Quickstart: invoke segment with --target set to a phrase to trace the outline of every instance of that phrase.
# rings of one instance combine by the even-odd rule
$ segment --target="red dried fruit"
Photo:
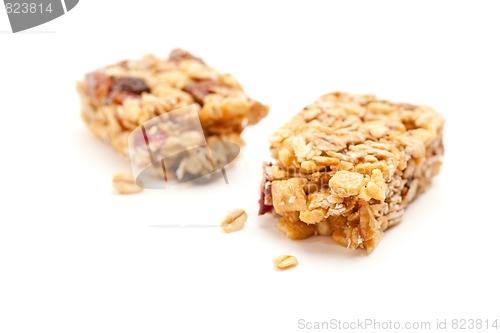
[[[152,144],[156,147],[162,147],[165,143],[166,140],[168,136],[168,134],[160,131],[158,130],[153,133],[152,134],[150,129],[145,129],[146,135],[144,138],[144,134],[143,130],[135,132],[133,140],[134,144],[134,147],[141,147],[147,145]]]
[[[201,58],[197,57],[186,51],[182,49],[178,48],[172,50],[169,56],[168,60],[171,61],[177,62],[188,59],[195,60],[203,64],[205,64],[205,63]]]
[[[263,215],[267,213],[271,213],[273,210],[273,206],[271,206],[265,205],[264,200],[265,202],[265,194],[262,190],[261,195],[259,201],[259,210],[258,215]]]
[[[134,77],[125,77],[123,78],[118,78],[114,80],[112,85],[112,89],[106,101],[107,104],[116,104],[121,105],[126,98],[134,97],[138,97],[144,92],[151,92],[149,87],[144,80]]]
[[[122,105],[125,99],[131,97],[135,98],[139,97],[139,95],[135,93],[124,91],[112,91],[107,100],[107,104],[113,104]]]
[[[167,134],[158,130],[154,134],[148,133],[148,130],[146,130],[148,141],[149,144],[153,144],[157,147],[162,147],[164,144],[168,136]]]
[[[116,110],[114,115],[113,115],[117,123],[120,127],[122,131],[126,131],[127,129],[127,125],[126,127],[122,119],[117,113]]]
[[[93,97],[99,99],[103,99],[107,97],[111,90],[113,83],[113,79],[105,74],[101,71],[96,71],[86,75],[86,85],[88,94]]]
[[[221,83],[211,80],[201,80],[192,83],[182,89],[191,95],[196,103],[203,105],[205,97],[210,94],[214,92],[214,88],[219,87]]]
[[[266,198],[271,201],[272,195],[272,181],[271,176],[266,169],[270,167],[272,167],[273,163],[269,162],[264,170],[263,174],[264,180],[262,186],[261,193],[259,201],[259,210],[258,215],[264,215],[264,214],[272,212],[274,208],[272,205],[266,205]]]
[[[126,77],[120,78],[115,79],[112,88],[113,91],[122,91],[132,93],[139,95],[144,92],[150,92],[150,88],[145,81],[139,78],[135,77]]]

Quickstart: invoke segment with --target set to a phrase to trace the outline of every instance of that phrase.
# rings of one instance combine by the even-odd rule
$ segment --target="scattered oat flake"
[[[230,212],[229,212],[225,219],[221,222],[221,227],[224,232],[229,233],[240,230],[243,228],[248,216],[244,209],[236,209]]]
[[[121,174],[116,174],[113,178],[113,186],[115,190],[118,194],[133,194],[138,193],[143,191],[143,188],[137,185],[134,177],[132,174],[120,173]]]
[[[289,255],[281,255],[274,259],[274,266],[279,269],[287,269],[298,265],[298,261],[296,257]]]

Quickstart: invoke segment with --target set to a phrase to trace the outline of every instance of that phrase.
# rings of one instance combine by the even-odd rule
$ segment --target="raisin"
[[[210,80],[202,80],[194,82],[183,88],[183,90],[191,95],[196,103],[203,105],[205,96],[206,96],[214,92],[214,88],[221,85],[218,82]]]
[[[112,89],[114,91],[122,91],[132,93],[139,95],[144,92],[151,92],[149,87],[144,80],[134,77],[125,77],[123,78],[118,78],[114,81]]]
[[[203,60],[201,58],[197,57],[186,51],[179,48],[172,50],[169,56],[168,60],[171,61],[177,62],[188,59],[193,60],[195,60],[203,64],[205,64]]]
[[[110,92],[106,101],[107,104],[116,104],[121,105],[126,98],[133,97],[138,97],[144,92],[150,92],[150,88],[143,79],[132,77],[116,78],[113,83],[111,92]]]

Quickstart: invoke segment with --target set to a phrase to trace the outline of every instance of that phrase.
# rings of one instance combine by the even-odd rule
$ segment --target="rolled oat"
[[[236,209],[230,212],[229,212],[225,219],[221,222],[221,227],[224,232],[229,233],[240,230],[243,228],[248,216],[244,209]]]
[[[298,265],[298,261],[295,256],[287,255],[281,255],[276,258],[275,258],[273,262],[275,267],[279,269],[287,269]]]

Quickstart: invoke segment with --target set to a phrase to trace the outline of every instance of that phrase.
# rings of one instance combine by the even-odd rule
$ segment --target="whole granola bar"
[[[259,213],[263,214],[274,210],[281,217],[277,227],[292,239],[302,239],[315,234],[331,236],[334,241],[348,248],[363,248],[370,252],[374,249],[386,229],[401,222],[405,208],[430,185],[431,179],[438,174],[444,151],[442,137],[444,118],[429,107],[378,100],[374,95],[355,95],[336,92],[325,95],[301,111],[271,137],[271,151],[274,163],[265,164]]]
[[[155,163],[159,161],[149,161],[149,157],[174,151],[179,152],[169,160],[170,165],[158,165],[157,169],[166,177],[178,179],[188,177],[194,178],[201,174],[207,174],[213,167],[215,157],[202,150],[193,148],[205,144],[215,142],[228,142],[240,146],[244,144],[240,134],[246,126],[255,124],[268,114],[268,107],[248,97],[236,79],[228,74],[222,74],[210,67],[201,59],[181,49],[174,49],[168,59],[161,59],[149,54],[138,60],[129,60],[110,65],[87,74],[84,80],[76,85],[81,98],[81,116],[93,133],[113,146],[119,153],[130,157],[129,142],[136,143],[133,148],[134,162],[141,163]],[[235,152],[223,145],[211,146],[223,163],[232,159]],[[188,107],[194,110],[194,114],[180,113],[169,115],[172,110]],[[199,131],[189,129],[197,122],[202,124]],[[134,131],[134,137],[129,137]]]

